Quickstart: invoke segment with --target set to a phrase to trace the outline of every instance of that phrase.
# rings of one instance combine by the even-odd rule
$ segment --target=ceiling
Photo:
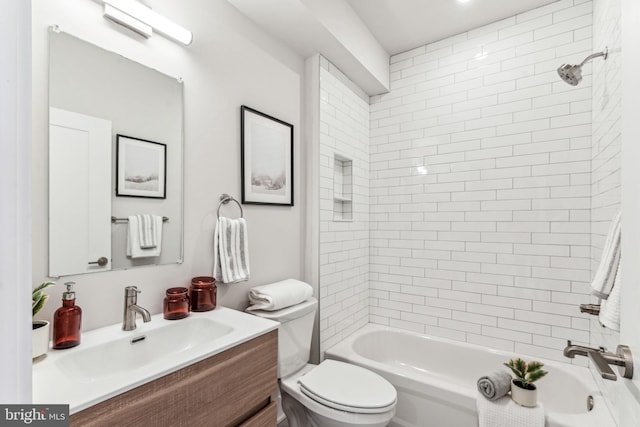
[[[457,0],[346,0],[384,49],[391,55],[398,53],[457,34],[554,2],[555,0],[470,0],[464,3]]]
[[[514,20],[513,16],[525,12],[533,11],[533,15],[523,20],[530,19],[536,15],[534,9],[554,2],[571,3],[573,0],[226,0],[268,33],[288,46],[303,58],[309,58],[318,53],[325,57],[369,95],[388,92],[390,85],[389,56],[403,52],[508,18]]]

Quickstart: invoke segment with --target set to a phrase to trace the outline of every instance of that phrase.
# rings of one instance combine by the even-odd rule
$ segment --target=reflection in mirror
[[[73,274],[182,262],[183,164],[183,84],[176,79],[64,33],[52,31],[50,35],[49,89],[50,123],[49,156],[49,274],[54,277]],[[133,216],[138,229],[130,226],[128,219]]]

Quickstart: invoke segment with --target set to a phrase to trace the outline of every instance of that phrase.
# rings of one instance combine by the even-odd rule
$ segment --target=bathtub
[[[477,391],[476,382],[480,376],[501,367],[503,362],[517,355],[475,345],[438,338],[372,324],[368,324],[326,352],[325,357],[362,366],[380,374],[394,385],[398,393],[398,402],[396,414],[389,426],[398,427],[478,427],[476,404]],[[597,388],[590,371],[586,368],[561,363],[544,361],[548,375],[537,382],[539,400],[545,407],[546,427],[607,427],[615,425],[604,399]],[[589,412],[587,405],[588,396],[593,396],[593,409]],[[529,360],[538,358],[523,357]]]

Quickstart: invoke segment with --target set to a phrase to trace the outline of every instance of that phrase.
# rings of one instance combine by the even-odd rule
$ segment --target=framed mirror
[[[179,80],[62,32],[50,31],[49,88],[50,125],[49,144],[49,274],[53,277],[149,265],[157,265],[183,262],[183,83]],[[143,242],[155,246],[136,251],[144,232],[149,233]]]

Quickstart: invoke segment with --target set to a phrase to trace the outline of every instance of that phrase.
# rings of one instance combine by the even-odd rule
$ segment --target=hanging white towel
[[[618,212],[611,223],[608,235],[604,245],[601,259],[593,280],[591,284],[592,294],[600,298],[604,299],[608,298],[613,286],[620,257],[621,229],[621,212]]]
[[[224,217],[220,217],[217,221],[214,236],[214,264],[213,275],[216,281],[227,283],[235,283],[248,280],[250,275],[247,225],[243,218],[231,219]]]
[[[143,249],[151,249],[157,247],[156,222],[155,216],[147,214],[136,215],[138,222],[138,226],[140,247]]]
[[[615,279],[613,287],[608,299],[604,300],[601,300],[600,304],[599,321],[604,326],[615,331],[620,331],[620,307],[621,289],[622,283],[620,271],[621,271],[621,262],[620,260],[615,275]]]
[[[153,235],[149,240],[153,243],[155,243],[155,247],[143,248],[141,242],[141,233],[143,233],[140,229],[142,225],[140,219],[140,215],[133,215],[128,217],[128,227],[127,238],[126,255],[129,257],[134,258],[157,257],[161,255],[161,249],[163,220],[161,216],[153,215],[149,215],[152,223]],[[152,231],[147,230],[147,233]]]
[[[488,400],[479,393],[476,399],[479,421],[479,427],[544,427],[545,423],[544,407],[540,402],[535,408],[529,408],[523,407],[515,403],[509,395],[493,401]]]
[[[313,295],[313,289],[309,284],[293,279],[289,279],[278,282],[252,288],[249,292],[249,300],[252,305],[246,311],[258,310],[273,311],[288,307],[302,302]]]

